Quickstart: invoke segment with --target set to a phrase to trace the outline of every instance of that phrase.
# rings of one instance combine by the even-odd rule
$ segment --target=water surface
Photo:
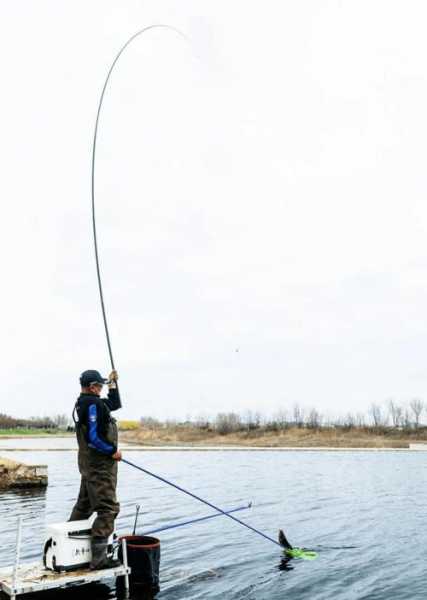
[[[291,543],[317,550],[319,554],[317,561],[291,561],[285,570],[280,569],[282,558],[281,549],[223,517],[204,523],[162,533],[161,591],[158,600],[222,599],[227,600],[278,600],[284,598],[299,600],[420,600],[425,598],[427,581],[425,500],[427,496],[426,454],[422,452],[355,453],[345,452],[205,452],[196,450],[189,452],[131,452],[130,460],[166,477],[223,507],[231,507],[253,500],[253,508],[237,515],[275,538],[279,527],[284,529]],[[13,564],[16,516],[25,517],[23,560],[38,560],[41,556],[45,523],[67,520],[78,490],[79,477],[74,452],[50,451],[6,453],[1,454],[16,460],[49,464],[49,488],[44,492],[8,492],[0,495],[0,529],[3,551],[0,557],[0,566]],[[118,532],[130,533],[133,527],[135,504],[141,504],[140,531],[211,513],[210,509],[122,463],[118,491],[122,507],[117,523]],[[88,593],[93,600],[114,597],[114,590],[99,586]],[[55,598],[83,599],[82,590],[55,593]]]

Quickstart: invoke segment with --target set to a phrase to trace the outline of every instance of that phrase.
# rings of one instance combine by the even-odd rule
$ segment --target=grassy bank
[[[178,446],[182,445],[203,446],[220,446],[279,447],[321,447],[408,448],[410,443],[427,442],[427,428],[407,432],[391,428],[378,429],[370,428],[352,428],[348,430],[333,428],[321,428],[317,429],[294,427],[289,427],[280,431],[267,431],[262,428],[249,431],[238,431],[222,434],[210,429],[202,429],[191,426],[176,425],[178,426],[164,426],[156,428],[142,427],[121,433],[121,439],[126,442],[153,446],[160,445]]]
[[[10,429],[0,429],[0,437],[24,437],[28,436],[32,437],[49,436],[61,436],[70,435],[66,431],[55,429],[47,429],[25,428],[12,428]]]

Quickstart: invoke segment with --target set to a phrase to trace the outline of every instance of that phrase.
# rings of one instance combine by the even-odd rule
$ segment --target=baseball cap
[[[80,383],[82,387],[88,387],[89,385],[97,383],[102,385],[108,382],[108,380],[102,377],[100,373],[96,370],[86,370],[81,374],[80,379]]]

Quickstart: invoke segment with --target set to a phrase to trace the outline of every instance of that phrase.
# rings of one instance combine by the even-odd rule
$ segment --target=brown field
[[[316,429],[290,427],[281,431],[266,431],[261,428],[256,430],[234,432],[222,435],[214,430],[201,429],[196,427],[177,425],[178,426],[142,427],[132,431],[125,431],[121,433],[121,440],[130,443],[151,446],[227,446],[274,447],[305,447],[386,448],[408,448],[410,443],[427,442],[427,428],[421,428],[415,431],[404,431],[388,428],[381,430],[376,430],[368,428],[354,428],[347,430],[330,428]]]

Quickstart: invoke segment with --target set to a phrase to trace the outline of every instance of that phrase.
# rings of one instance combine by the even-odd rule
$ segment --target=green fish
[[[288,541],[283,531],[279,529],[279,535],[278,537],[280,545],[285,549],[285,555],[290,558],[294,558],[306,560],[315,560],[318,556],[316,552],[309,550],[305,548],[296,548],[291,545]]]

